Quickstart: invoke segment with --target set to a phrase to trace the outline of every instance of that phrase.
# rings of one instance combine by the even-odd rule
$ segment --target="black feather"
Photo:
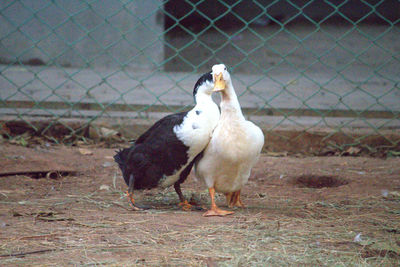
[[[199,87],[205,82],[210,81],[208,82],[213,82],[212,72],[208,72],[208,73],[203,74],[196,83],[194,87],[193,94],[194,100],[196,103],[196,95]]]
[[[125,175],[126,165],[127,154],[129,153],[129,149],[121,149],[117,151],[115,152],[118,152],[114,155],[114,159],[115,161],[118,165],[121,170],[124,179],[127,185],[129,185],[129,177],[128,177]]]
[[[121,170],[126,184],[129,185],[129,178],[132,173],[135,178],[134,189],[139,189],[152,188],[157,186],[162,178],[171,175],[187,163],[188,159],[187,152],[189,148],[182,143],[176,136],[173,130],[175,126],[181,124],[187,112],[173,114],[165,117],[157,122],[149,129],[137,139],[135,143],[130,148],[126,148],[118,151],[114,158]]]

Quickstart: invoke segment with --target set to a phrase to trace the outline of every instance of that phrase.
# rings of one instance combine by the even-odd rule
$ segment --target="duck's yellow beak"
[[[214,74],[214,87],[213,91],[216,92],[224,90],[226,86],[225,82],[223,78],[223,74],[221,73],[219,74]]]

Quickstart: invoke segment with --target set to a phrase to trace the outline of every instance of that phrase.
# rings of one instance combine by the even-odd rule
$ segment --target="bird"
[[[244,207],[240,194],[242,186],[248,181],[251,170],[258,160],[264,144],[264,136],[262,130],[252,122],[246,120],[243,114],[228,71],[224,64],[217,64],[212,67],[215,85],[214,91],[219,91],[221,96],[220,109],[220,118],[209,143],[201,155],[196,160],[194,166],[195,174],[197,178],[204,181],[208,189],[211,200],[211,208],[204,213],[203,216],[224,216],[234,213],[231,211],[223,210],[217,207],[215,200],[215,192],[224,193],[229,207]]]
[[[178,195],[180,201],[179,205],[185,210],[191,209],[191,206],[183,196],[180,185],[185,181],[193,166],[194,160],[204,149],[207,145],[218,122],[220,116],[220,112],[217,104],[213,101],[212,96],[214,84],[212,73],[210,72],[204,74],[199,78],[194,87],[193,94],[195,105],[190,111],[182,112],[168,115],[159,120],[145,132],[128,148],[121,149],[115,154],[114,159],[118,165],[122,173],[124,180],[128,186],[127,195],[133,209],[138,210],[144,209],[135,203],[134,194],[134,189],[147,189],[159,187],[164,188],[174,185],[174,189]]]

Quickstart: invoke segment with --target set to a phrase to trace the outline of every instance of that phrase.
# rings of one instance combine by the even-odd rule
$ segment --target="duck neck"
[[[195,98],[196,106],[198,105],[202,105],[204,103],[209,104],[207,103],[213,102],[212,97],[210,92],[210,94],[204,93],[198,93]]]
[[[244,117],[236,94],[231,81],[230,80],[227,84],[226,89],[221,92],[222,97],[220,105],[221,109],[221,116],[225,115],[223,114],[225,113],[231,115],[236,115],[240,117]]]

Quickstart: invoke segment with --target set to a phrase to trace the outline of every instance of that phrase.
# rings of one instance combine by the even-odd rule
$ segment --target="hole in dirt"
[[[314,188],[335,187],[337,187],[348,184],[348,181],[345,180],[335,176],[328,176],[308,175],[304,175],[295,179],[295,184],[296,184],[303,187]]]

